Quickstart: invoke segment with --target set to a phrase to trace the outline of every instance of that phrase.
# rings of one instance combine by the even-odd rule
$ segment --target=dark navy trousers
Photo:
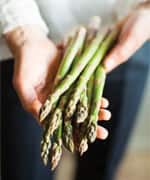
[[[103,141],[97,140],[94,144],[90,145],[88,152],[85,153],[82,158],[78,157],[78,165],[75,180],[113,180],[113,178],[124,151],[133,128],[135,124],[136,116],[141,99],[145,83],[147,79],[150,59],[150,43],[146,43],[128,62],[114,70],[108,75],[104,93],[104,97],[107,97],[110,101],[110,109],[112,113],[112,117],[110,122],[101,122],[100,124],[109,130],[109,136],[107,140]],[[45,167],[41,161],[40,156],[40,142],[42,130],[30,114],[24,111],[21,105],[17,95],[12,86],[13,66],[13,61],[0,62],[0,70],[1,84],[0,88],[1,98],[1,133],[2,137],[1,141],[2,149],[1,153],[2,163],[2,180],[49,180],[53,179],[53,174],[50,172],[49,167]]]

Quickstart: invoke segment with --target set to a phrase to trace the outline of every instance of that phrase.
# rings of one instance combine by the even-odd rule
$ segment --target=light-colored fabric
[[[50,36],[54,41],[58,41],[72,28],[76,25],[81,23],[84,24],[88,23],[89,18],[93,16],[98,15],[102,17],[103,23],[107,24],[113,22],[118,17],[120,17],[128,11],[129,7],[130,7],[139,0],[125,0],[127,1],[121,0],[84,0],[0,0],[0,36],[1,34],[13,29],[18,26],[21,26],[29,24],[35,24],[41,26],[46,33],[48,31],[47,26],[50,30]],[[3,38],[1,36],[0,41],[0,59],[7,59],[12,56],[8,49],[6,44]]]

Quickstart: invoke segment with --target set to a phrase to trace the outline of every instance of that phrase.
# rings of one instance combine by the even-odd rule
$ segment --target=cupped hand
[[[13,31],[6,34],[6,39],[15,59],[14,62],[14,68],[13,83],[22,104],[25,109],[26,110],[34,115],[34,117],[38,118],[39,111],[46,98],[52,87],[53,81],[59,62],[59,57],[58,59],[59,54],[58,50],[53,42],[47,38],[47,36],[40,30],[36,28],[32,27],[20,27]]]
[[[131,13],[125,18],[118,23],[118,24],[121,28],[121,32],[117,42],[113,49],[110,52],[106,58],[105,58],[103,63],[105,68],[107,72],[109,72],[121,64],[128,60],[128,58],[134,54],[150,37],[150,10],[148,9],[137,9]]]

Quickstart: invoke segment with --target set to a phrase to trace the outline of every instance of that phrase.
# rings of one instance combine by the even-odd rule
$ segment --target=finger
[[[109,106],[109,102],[106,98],[102,98],[101,101],[101,108],[107,108]]]
[[[129,51],[127,49],[125,45],[126,44],[117,44],[112,50],[109,54],[105,59],[103,63],[104,67],[105,68],[107,73],[111,71],[124,62],[132,55],[133,49]],[[132,46],[132,44],[129,45],[131,46],[130,49]]]
[[[108,137],[108,133],[107,129],[106,129],[101,126],[97,126],[97,138],[103,140],[104,140]]]
[[[31,111],[32,115],[38,120],[39,123],[39,113],[42,106],[41,102],[37,99],[35,99],[32,103],[32,107]]]
[[[99,120],[103,120],[107,121],[110,120],[111,116],[111,112],[107,110],[103,109],[101,109],[99,113]]]

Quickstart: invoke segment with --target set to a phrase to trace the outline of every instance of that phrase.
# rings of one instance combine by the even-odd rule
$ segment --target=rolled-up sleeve
[[[0,0],[0,35],[12,30],[18,26],[31,25],[37,25],[41,27],[45,33],[48,33],[48,28],[46,24],[41,16],[38,6],[34,0]]]

